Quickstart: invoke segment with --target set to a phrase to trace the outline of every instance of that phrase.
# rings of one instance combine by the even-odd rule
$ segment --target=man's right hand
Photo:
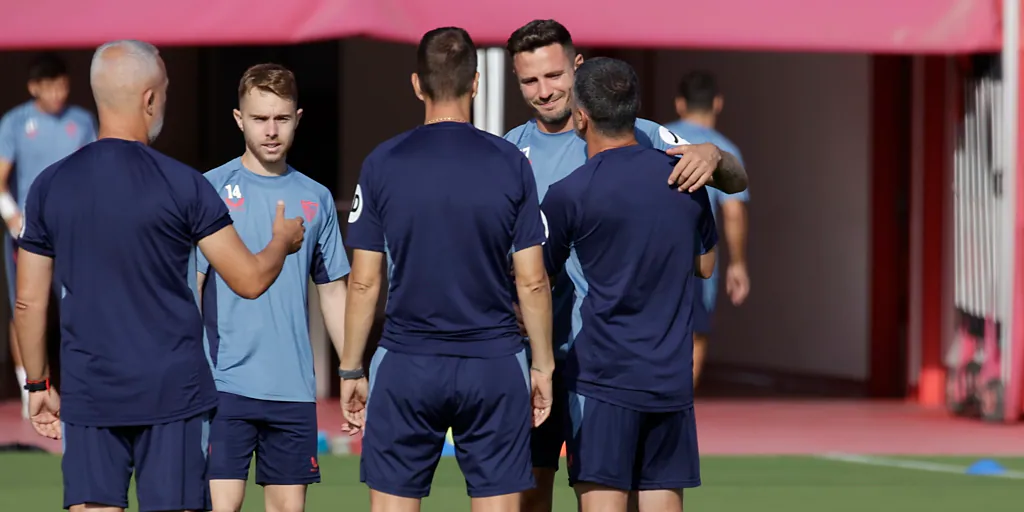
[[[276,213],[272,229],[274,239],[279,240],[287,244],[289,254],[297,252],[303,244],[305,231],[303,218],[300,216],[290,219],[284,218],[285,204],[283,201],[277,201]]]
[[[533,368],[532,367],[530,372],[531,382],[531,391],[533,410],[533,425],[535,428],[541,425],[549,417],[553,402],[552,377],[552,372],[548,372]]]

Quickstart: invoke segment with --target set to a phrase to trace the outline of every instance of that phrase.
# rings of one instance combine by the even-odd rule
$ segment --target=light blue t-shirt
[[[549,187],[586,163],[587,159],[587,145],[574,131],[552,134],[540,131],[535,119],[510,130],[503,138],[515,144],[530,160],[536,180],[539,197],[542,201]],[[563,360],[575,335],[573,325],[581,325],[580,308],[587,289],[575,294],[572,277],[576,276],[578,282],[582,282],[582,269],[578,260],[570,257],[565,266],[565,270],[556,278],[553,289],[553,341],[556,347],[555,356]],[[657,123],[639,118],[636,122],[636,138],[641,145],[663,150],[688,142]]]
[[[57,116],[39,111],[34,101],[28,101],[12,109],[0,119],[0,159],[14,164],[11,187],[18,205],[23,208],[30,186],[43,170],[87,144],[96,140],[96,124],[91,113],[77,106],[70,106]]]
[[[315,181],[290,167],[283,176],[259,175],[247,170],[238,158],[204,174],[227,204],[236,231],[251,252],[261,251],[271,239],[277,200],[285,201],[285,218],[303,215],[305,222],[305,240],[299,251],[287,257],[279,277],[265,293],[253,301],[239,297],[215,273],[199,250],[196,270],[207,275],[203,288],[202,304],[205,328],[205,338],[215,381],[218,391],[264,400],[300,402],[314,402],[316,398],[313,357],[308,325],[308,281],[310,277],[317,284],[325,284],[342,278],[350,272],[350,268],[340,232],[334,200],[329,190]]]
[[[722,150],[730,153],[743,163],[741,154],[737,146],[717,130],[681,120],[677,120],[666,124],[667,128],[693,144],[712,143]],[[736,200],[745,202],[749,201],[748,189],[734,194],[727,194],[710,186],[708,189],[711,208],[717,224],[717,215],[722,204],[727,201]],[[718,265],[716,264],[715,269],[710,278],[706,281],[705,289],[705,306],[708,311],[714,310],[715,295],[717,291]]]

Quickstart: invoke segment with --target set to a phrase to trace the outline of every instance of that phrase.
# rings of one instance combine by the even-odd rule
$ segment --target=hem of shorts
[[[696,479],[673,481],[652,483],[642,484],[638,486],[636,490],[641,491],[666,490],[671,490],[701,487],[701,478]]]
[[[318,474],[316,477],[306,478],[279,479],[269,480],[262,480],[258,479],[254,482],[261,487],[272,486],[309,485],[316,484],[321,482],[321,478]]]
[[[578,484],[582,483],[586,484],[587,483],[599,485],[626,492],[632,490],[632,486],[631,482],[625,483],[611,479],[597,477],[597,478],[569,478],[569,486],[574,487]]]
[[[235,475],[228,475],[223,473],[219,473],[209,472],[207,476],[208,481],[248,481],[248,474],[243,476]]]
[[[567,383],[567,390],[582,396],[630,410],[647,413],[667,413],[687,411],[694,408],[694,400],[690,399],[683,405],[668,405],[661,407],[646,407],[609,397],[607,392],[608,388],[585,382],[579,381],[574,384]]]
[[[532,468],[535,469],[544,469],[553,470],[557,472],[559,469],[559,464],[560,463],[556,462],[553,464],[537,463],[533,463]]]
[[[69,504],[65,501],[62,509],[68,510],[72,507],[80,505],[91,504],[107,507],[127,509],[129,505],[128,500],[113,502],[109,502],[101,500],[86,500]]]
[[[529,482],[521,482],[517,485],[511,485],[495,486],[480,488],[467,489],[468,496],[472,498],[486,498],[520,493],[535,488],[535,483],[531,481]]]
[[[219,397],[215,397],[211,400],[200,405],[175,414],[163,417],[153,418],[141,418],[123,421],[81,421],[73,416],[62,415],[62,421],[70,425],[97,428],[105,428],[160,425],[188,419],[211,411],[217,408]]]
[[[417,489],[403,488],[398,486],[380,485],[374,483],[368,479],[361,479],[361,482],[365,484],[370,490],[386,494],[393,496],[411,499],[422,499],[429,496],[430,492],[430,488],[422,489]]]

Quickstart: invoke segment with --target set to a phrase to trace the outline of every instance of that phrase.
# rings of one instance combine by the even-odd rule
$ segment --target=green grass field
[[[934,472],[911,469],[872,466],[805,457],[716,457],[702,458],[703,487],[686,492],[686,508],[690,511],[740,512],[881,512],[885,511],[904,512],[1007,512],[1024,510],[1024,480]],[[37,454],[2,454],[0,458],[0,511],[21,512],[52,511],[61,509],[60,456]],[[358,480],[358,457],[325,457],[320,462],[324,482],[310,488],[307,511],[369,511],[368,492]],[[427,512],[470,510],[464,482],[453,458],[444,458],[435,477],[431,496],[424,501],[423,510]],[[575,512],[575,498],[560,474],[555,511]],[[244,511],[262,511],[262,494],[254,484],[250,489]],[[917,458],[912,459],[965,468],[974,460],[969,458]],[[997,459],[1009,470],[1024,472],[1024,459]]]

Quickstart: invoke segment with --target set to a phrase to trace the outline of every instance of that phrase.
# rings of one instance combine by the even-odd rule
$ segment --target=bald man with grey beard
[[[117,41],[99,46],[92,61],[91,80],[99,115],[99,139],[43,171],[29,190],[19,253],[15,319],[28,380],[30,419],[38,434],[66,441],[63,458],[64,508],[73,511],[120,511],[128,507],[127,492],[134,469],[139,507],[143,511],[194,511],[210,509],[206,477],[209,421],[218,401],[204,346],[202,322],[191,287],[195,275],[189,268],[197,243],[220,278],[238,295],[256,299],[275,281],[286,257],[301,246],[304,235],[303,218],[285,219],[283,203],[278,203],[271,240],[259,254],[251,254],[234,230],[228,210],[218,194],[199,172],[149,147],[160,133],[164,117],[168,78],[157,48],[141,41]],[[50,284],[55,278],[60,285],[62,400],[50,386],[44,338]]]

